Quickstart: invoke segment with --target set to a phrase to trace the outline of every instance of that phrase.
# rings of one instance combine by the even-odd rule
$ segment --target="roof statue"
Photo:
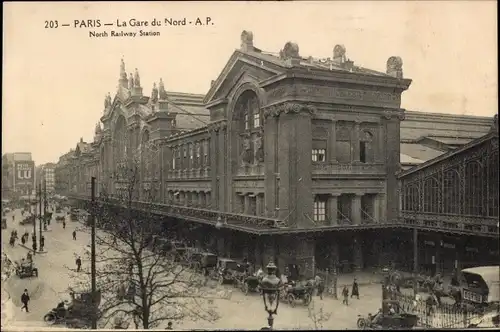
[[[156,83],[153,83],[153,86],[151,94],[151,101],[152,103],[156,103],[158,100],[158,90],[156,86]]]
[[[128,89],[131,90],[132,90],[132,89],[134,86],[134,78],[132,73],[129,74],[128,85]]]
[[[241,34],[241,44],[240,49],[243,51],[252,51],[253,49],[253,33],[249,31],[244,30]]]
[[[160,77],[159,86],[159,96],[160,100],[166,100],[167,98],[167,93],[164,86],[163,80]]]
[[[123,58],[121,59],[120,70],[120,78],[124,79],[128,79],[127,78],[126,72],[125,65]]]
[[[109,109],[107,108],[111,107],[111,99],[108,93],[105,97],[104,106],[105,109]]]
[[[134,83],[133,87],[139,87],[141,86],[140,82],[140,78],[139,73],[137,68],[135,68]]]
[[[110,108],[112,105],[112,100],[110,92],[109,91],[106,97],[107,102]]]
[[[100,124],[101,123],[97,123],[95,129],[95,134],[100,134],[102,131]]]
[[[333,61],[336,63],[341,63],[345,62],[346,58],[346,49],[344,45],[341,45],[339,44],[335,46],[333,50]]]
[[[401,58],[397,56],[392,56],[387,60],[386,69],[386,73],[397,78],[403,78],[403,72],[402,65],[403,67],[403,62]]]
[[[299,52],[299,48],[298,44],[291,42],[287,42],[284,47],[283,50],[280,51],[280,57],[283,59],[298,58],[300,57]]]

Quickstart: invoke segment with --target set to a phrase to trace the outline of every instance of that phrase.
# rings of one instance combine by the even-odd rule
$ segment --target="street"
[[[48,231],[44,233],[46,254],[37,254],[34,259],[39,271],[39,277],[20,279],[14,275],[2,285],[11,297],[10,305],[2,305],[2,316],[9,315],[9,326],[44,326],[43,316],[63,299],[68,298],[67,289],[71,282],[71,277],[67,267],[75,268],[75,255],[80,255],[84,260],[83,265],[90,264],[85,259],[85,252],[90,239],[90,234],[78,231],[81,226],[79,222],[71,222],[68,217],[65,230],[60,223],[55,223],[55,214]],[[341,300],[326,297],[322,300],[315,296],[309,310],[298,302],[294,309],[284,302],[280,304],[274,323],[275,329],[355,329],[357,316],[376,312],[380,306],[381,292],[380,285],[360,285],[360,299],[350,299],[349,306],[342,305]],[[221,318],[214,323],[203,321],[194,321],[174,322],[174,328],[185,329],[259,329],[267,324],[267,317],[261,295],[255,294],[244,295],[240,290],[228,285],[224,287],[232,293],[230,299],[214,299],[214,305]],[[7,214],[8,228],[2,231],[3,252],[14,260],[19,260],[27,254],[28,250],[17,243],[12,249],[8,244],[10,233],[14,226],[21,235],[25,230],[32,231],[30,227],[18,226],[21,219],[20,210],[16,210],[16,220],[13,227],[12,213]],[[26,287],[31,297],[29,314],[21,311],[20,296]],[[73,240],[71,233],[77,228],[77,240]],[[329,320],[321,322],[325,316],[330,316]],[[345,283],[353,279],[349,276]],[[31,246],[31,239],[26,245]],[[5,313],[6,309],[12,312]]]

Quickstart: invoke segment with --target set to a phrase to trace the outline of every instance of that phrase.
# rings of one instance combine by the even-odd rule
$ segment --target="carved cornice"
[[[264,108],[263,115],[264,119],[270,116],[275,117],[279,117],[282,113],[287,114],[292,114],[307,113],[313,116],[316,112],[316,108],[314,106],[305,104],[287,102],[285,103]]]
[[[383,115],[386,120],[390,120],[392,119],[396,120],[403,121],[405,120],[405,116],[404,111],[403,109],[393,109],[395,110],[386,109],[385,111],[384,109]]]
[[[227,127],[227,121],[225,120],[220,120],[220,121],[209,123],[207,127],[208,127],[208,131],[211,132],[213,131],[216,132],[225,130]]]

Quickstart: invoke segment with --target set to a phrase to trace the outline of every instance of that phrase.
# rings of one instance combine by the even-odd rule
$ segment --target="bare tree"
[[[313,299],[308,306],[308,316],[312,322],[313,324],[314,330],[319,330],[324,328],[324,323],[328,321],[331,318],[332,314],[331,312],[326,312],[323,305],[316,306],[316,301]]]
[[[97,286],[101,294],[99,326],[109,326],[109,323],[126,320],[134,322],[136,328],[150,329],[160,327],[168,321],[181,321],[185,319],[200,319],[210,321],[218,320],[218,315],[213,306],[213,298],[203,286],[203,278],[189,267],[189,256],[182,262],[174,262],[174,251],[157,250],[154,234],[158,234],[158,216],[151,212],[151,204],[157,196],[161,170],[154,170],[161,163],[155,162],[159,154],[157,149],[150,147],[145,154],[143,148],[140,154],[118,163],[113,175],[114,189],[109,193],[101,187],[97,202],[93,207],[96,217],[96,246]],[[90,267],[84,267],[80,272],[72,271],[73,278],[86,286],[90,285]]]

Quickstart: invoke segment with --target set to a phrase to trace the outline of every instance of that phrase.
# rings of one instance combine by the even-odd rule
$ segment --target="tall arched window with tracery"
[[[418,201],[419,197],[418,192],[418,186],[415,184],[409,184],[405,186],[405,194],[403,210],[408,211],[418,211],[419,207]]]
[[[467,215],[479,216],[483,215],[483,185],[486,185],[485,180],[483,177],[483,168],[481,163],[476,160],[467,163],[465,167],[465,196],[466,198],[464,203],[465,213]]]
[[[149,130],[148,132],[147,130],[143,132],[141,139],[141,172],[143,180],[150,180],[150,175],[151,177],[150,170],[151,170],[150,161],[151,154],[150,151],[150,143]]]
[[[440,199],[439,195],[440,193],[438,180],[433,177],[429,177],[424,182],[424,212],[435,213],[439,213],[439,205]]]
[[[113,159],[115,166],[115,172],[126,167],[127,155],[128,138],[125,119],[123,116],[119,116],[115,124],[113,139]]]
[[[460,209],[461,203],[460,194],[461,190],[459,172],[455,169],[451,169],[444,172],[444,179],[443,202],[443,213],[448,214],[461,214]]]
[[[240,163],[248,165],[261,161],[259,157],[255,157],[257,150],[261,148],[262,143],[260,133],[262,125],[262,116],[258,98],[255,92],[251,90],[247,90],[240,95],[235,105],[232,122],[233,122],[233,129],[238,138],[239,154]]]

